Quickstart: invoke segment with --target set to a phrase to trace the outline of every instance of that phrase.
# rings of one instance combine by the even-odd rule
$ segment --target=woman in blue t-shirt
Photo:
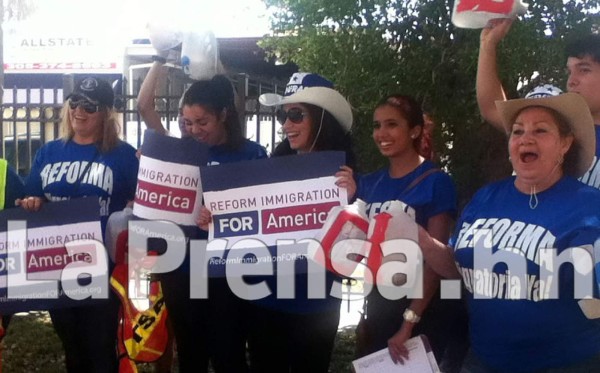
[[[584,296],[598,296],[597,283],[594,279],[591,249],[600,235],[600,192],[574,179],[587,171],[594,157],[595,149],[594,125],[589,109],[580,95],[566,93],[555,97],[520,99],[496,103],[505,129],[509,135],[508,149],[515,176],[489,185],[478,191],[462,213],[450,246],[445,245],[421,230],[419,234],[421,248],[425,258],[436,271],[446,277],[462,278],[467,295],[471,344],[471,350],[464,363],[463,372],[594,372],[600,370],[600,323],[585,316],[597,299],[577,301]],[[585,276],[583,281],[574,281],[574,274]],[[562,261],[573,263],[575,267],[568,265],[557,268]]]
[[[332,286],[339,286],[340,279],[328,271],[325,280],[326,297],[322,299],[311,299],[308,295],[307,260],[295,261],[295,273],[275,276],[259,277],[259,281],[265,280],[272,290],[277,289],[277,280],[295,281],[295,297],[291,299],[277,299],[275,290],[271,296],[253,302],[249,340],[251,370],[257,372],[300,372],[327,373],[339,322],[341,300],[331,295]],[[291,77],[283,96],[263,95],[260,99],[263,105],[278,106],[277,116],[286,138],[273,152],[273,156],[283,156],[330,150],[344,151],[346,157],[346,164],[353,166],[354,162],[350,132],[353,118],[350,105],[342,95],[334,89],[331,82],[319,75],[308,73],[296,73]],[[348,184],[343,177],[335,183],[342,188]]]
[[[138,168],[138,160],[133,147],[118,138],[119,124],[113,107],[114,95],[110,82],[95,78],[85,78],[77,83],[72,94],[68,96],[62,111],[61,129],[64,134],[63,138],[48,143],[38,150],[25,186],[26,197],[17,201],[24,209],[37,212],[43,203],[87,196],[97,196],[103,233],[110,213],[123,209],[134,198]],[[50,314],[54,327],[65,349],[65,361],[68,372],[118,372],[116,349],[119,301],[111,294],[109,299],[88,306],[51,309]]]
[[[248,302],[237,297],[230,289],[225,278],[209,278],[209,299],[190,299],[189,254],[183,266],[172,272],[161,274],[160,278],[170,319],[174,330],[180,372],[207,372],[209,357],[216,372],[244,372],[248,370],[246,361],[247,319]],[[234,91],[231,82],[223,75],[216,75],[212,79],[196,81],[186,91],[181,102],[181,119],[187,135],[209,146],[209,165],[264,158],[268,155],[262,146],[245,138],[234,102]],[[207,238],[206,232],[199,229],[197,238]]]
[[[419,104],[410,96],[394,94],[383,98],[376,107],[373,116],[373,139],[381,154],[388,159],[389,166],[359,178],[356,196],[367,203],[367,216],[372,218],[379,213],[387,211],[393,201],[400,201],[407,205],[411,215],[415,216],[416,222],[441,242],[447,242],[456,210],[456,193],[454,185],[449,176],[435,167],[433,163],[420,156],[419,151],[424,124],[424,116]],[[436,290],[439,286],[439,277],[425,264],[425,291],[423,299],[408,299],[388,300],[375,287],[366,298],[366,327],[370,338],[368,346],[361,346],[360,355],[371,353],[389,346],[390,351],[399,354],[403,349],[404,342],[413,335],[424,334],[429,338],[436,356],[445,371],[452,372],[459,370],[466,347],[466,311],[458,301],[441,301]]]

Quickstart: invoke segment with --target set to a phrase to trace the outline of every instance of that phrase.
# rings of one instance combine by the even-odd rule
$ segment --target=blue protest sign
[[[0,211],[0,314],[4,314],[37,309],[48,309],[60,307],[89,304],[103,299],[93,299],[89,297],[102,298],[108,294],[108,257],[102,243],[102,236],[97,197],[88,197],[44,204],[39,212],[28,212],[19,208]],[[86,286],[79,286],[78,277],[83,274],[86,279]]]
[[[147,130],[144,136],[138,176],[138,181],[133,210],[134,215],[141,218],[151,220],[167,220],[183,226],[194,226],[202,204],[202,188],[200,180],[200,166],[208,163],[208,146],[190,138],[179,139],[158,134],[154,131]]]
[[[201,168],[205,206],[211,211],[213,222],[210,227],[208,251],[210,256],[211,242],[216,239],[226,240],[226,259],[209,261],[209,273],[214,276],[223,275],[223,266],[229,261],[253,260],[273,262],[278,261],[277,246],[282,240],[295,241],[314,237],[323,225],[331,208],[347,204],[347,191],[336,186],[334,175],[345,162],[344,152],[329,151],[259,160],[239,162]],[[253,246],[257,245],[268,248],[270,254],[268,258],[248,258],[244,250]],[[299,256],[306,257],[306,246],[287,251],[287,258],[294,261]],[[237,253],[245,258],[239,259]],[[236,248],[243,249],[236,252]]]

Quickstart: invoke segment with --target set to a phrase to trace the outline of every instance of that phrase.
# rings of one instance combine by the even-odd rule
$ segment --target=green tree
[[[479,114],[475,97],[475,78],[480,31],[455,28],[450,21],[453,4],[442,0],[359,0],[263,0],[273,10],[272,25],[273,35],[264,39],[261,45],[282,60],[294,62],[303,70],[322,74],[332,80],[355,107],[355,128],[353,134],[362,171],[370,171],[381,166],[382,162],[371,139],[371,116],[374,105],[385,94],[399,92],[416,96],[436,122],[435,142],[440,161],[452,174],[458,186],[462,203],[468,200],[474,191],[484,183],[510,174],[505,136],[484,123]],[[524,91],[541,81],[563,85],[565,80],[563,51],[565,40],[589,32],[597,26],[599,0],[539,0],[530,4],[528,14],[517,22],[503,44],[500,59],[502,77],[509,95],[516,98],[519,94],[517,87]],[[538,72],[538,77],[532,81],[533,72]]]

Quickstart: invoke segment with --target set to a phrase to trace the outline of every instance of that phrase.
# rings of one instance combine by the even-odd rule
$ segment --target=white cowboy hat
[[[353,120],[353,116],[350,104],[341,94],[332,88],[333,84],[324,78],[316,74],[304,73],[296,73],[292,77],[286,87],[284,96],[272,93],[262,94],[259,98],[259,102],[265,106],[277,106],[294,103],[302,103],[311,104],[322,108],[329,112],[343,127],[346,131],[350,131]]]

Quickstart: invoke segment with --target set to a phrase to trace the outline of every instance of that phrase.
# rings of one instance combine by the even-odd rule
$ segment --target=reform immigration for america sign
[[[314,238],[325,222],[332,207],[348,204],[346,189],[336,187],[334,175],[345,162],[345,155],[341,152],[318,152],[314,153],[240,162],[201,168],[205,207],[212,212],[212,223],[210,227],[208,250],[212,250],[214,241],[226,242],[227,258],[223,258],[220,263],[208,264],[227,264],[227,260],[242,260],[236,255],[232,255],[236,248],[247,249],[255,244],[270,249],[269,262],[280,261],[277,254],[277,245],[281,246],[283,240],[287,240],[287,244],[294,245],[295,241]],[[287,259],[294,260],[298,258],[293,255],[287,255]],[[298,252],[297,255],[303,256],[307,253]]]
[[[158,134],[152,130],[146,130],[143,143],[138,176],[138,181],[133,210],[134,215],[141,218],[151,220],[167,220],[183,226],[195,226],[202,203],[202,188],[200,174],[200,166],[206,165],[208,158],[208,147],[190,138],[179,139]]]
[[[97,198],[91,197],[44,204],[39,212],[28,212],[20,208],[11,209],[0,212],[0,314],[37,309],[47,309],[74,305],[92,301],[90,297],[101,298],[103,294],[108,294],[108,257],[102,244],[102,237]],[[80,286],[77,280],[80,274],[85,274],[87,286]]]

